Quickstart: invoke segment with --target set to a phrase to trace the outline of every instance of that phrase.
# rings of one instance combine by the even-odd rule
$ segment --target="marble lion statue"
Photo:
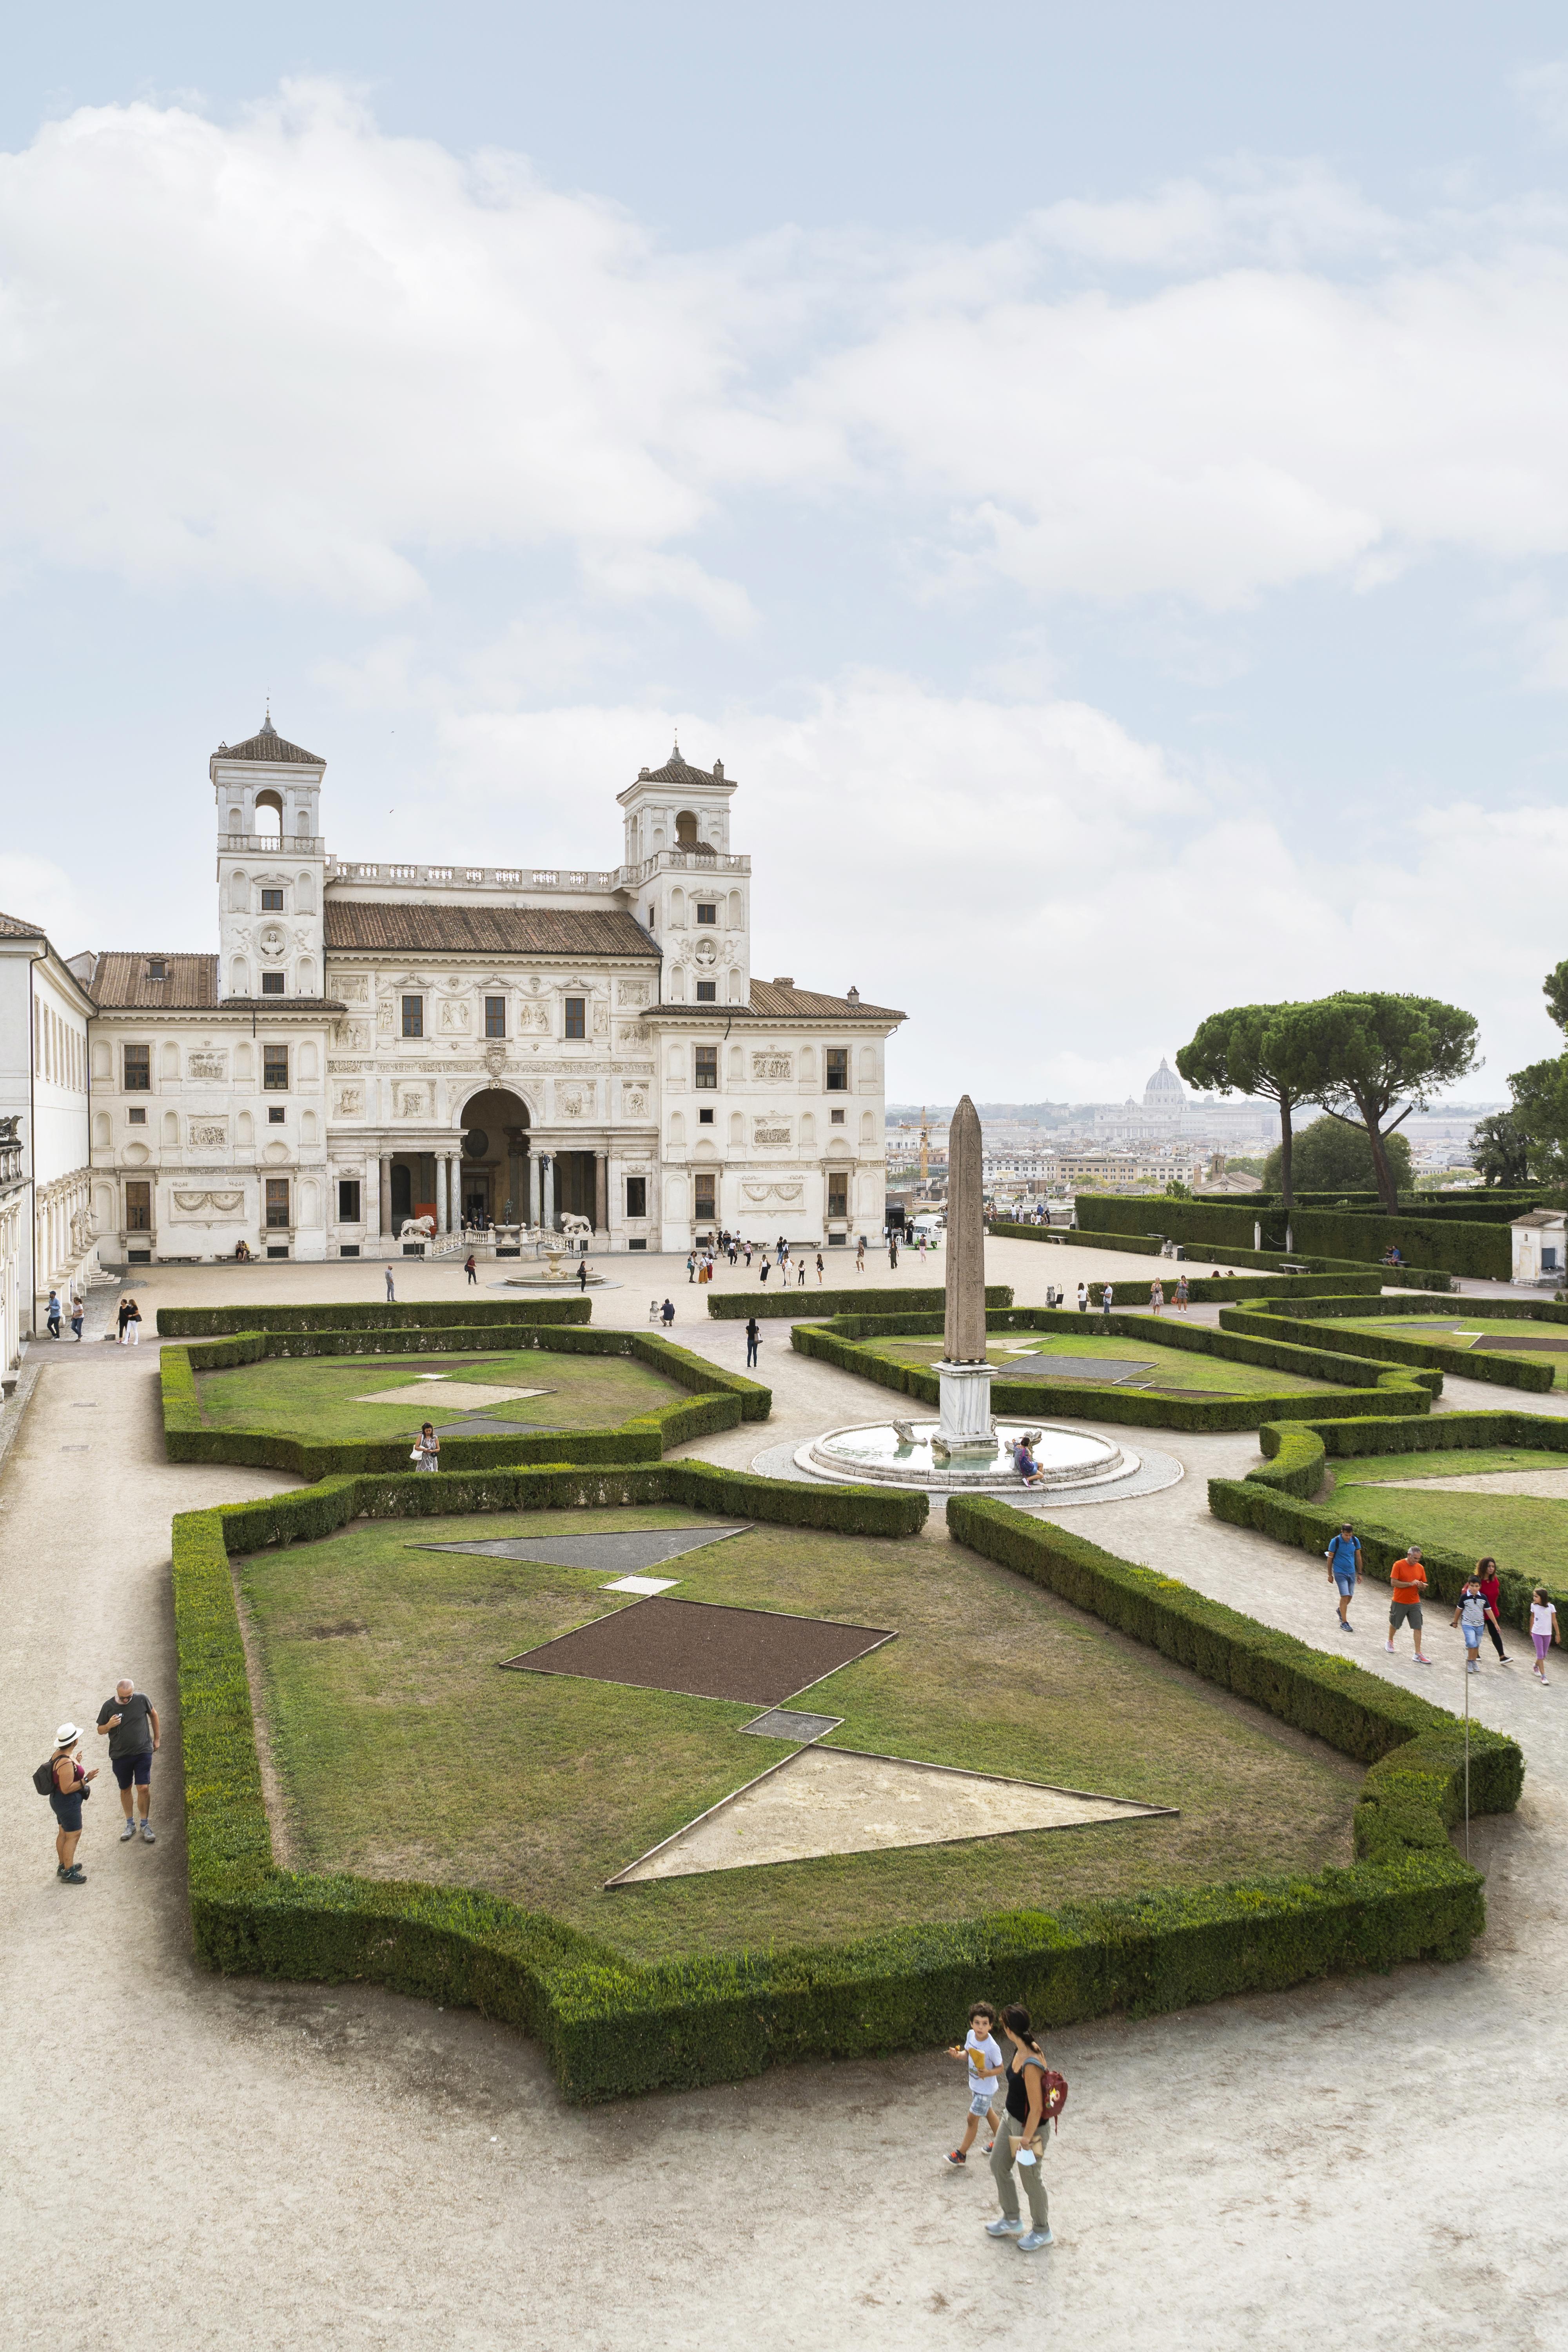
[[[436,1220],[427,1214],[416,1218],[404,1219],[400,1228],[399,1240],[428,1240],[434,1236],[436,1230]]]
[[[561,1218],[561,1227],[563,1234],[571,1237],[592,1237],[593,1226],[590,1220],[581,1215],[565,1212]]]

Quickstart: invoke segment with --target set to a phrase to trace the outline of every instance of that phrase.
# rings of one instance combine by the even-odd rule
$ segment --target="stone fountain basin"
[[[1110,1439],[1079,1431],[1022,1420],[997,1420],[994,1424],[997,1444],[992,1455],[938,1461],[931,1442],[940,1432],[939,1420],[911,1418],[906,1424],[912,1435],[907,1442],[890,1422],[852,1425],[831,1431],[798,1448],[794,1458],[799,1469],[847,1483],[893,1483],[938,1491],[1026,1490],[1005,1446],[1028,1432],[1034,1436],[1033,1452],[1045,1475],[1045,1485],[1029,1490],[1042,1496],[1054,1489],[1109,1484],[1133,1475],[1142,1461]]]

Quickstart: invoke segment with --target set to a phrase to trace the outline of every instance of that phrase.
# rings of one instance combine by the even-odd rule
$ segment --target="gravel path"
[[[5,2341],[29,2352],[135,2329],[181,2352],[568,2345],[586,2352],[806,2352],[1070,2341],[1079,2352],[1249,2352],[1303,2342],[1364,2352],[1532,2352],[1562,2341],[1553,2288],[1565,2235],[1552,2190],[1563,2145],[1559,1989],[1568,1954],[1568,1675],[1544,1693],[1489,1668],[1473,1692],[1477,1713],[1519,1733],[1531,1762],[1526,1801],[1513,1821],[1477,1825],[1473,1850],[1489,1871],[1489,1934],[1469,1961],[1059,2033],[1050,2048],[1074,2086],[1068,2121],[1047,2160],[1058,2245],[1033,2263],[984,2237],[989,2178],[942,2165],[963,2118],[962,2072],[939,2055],[786,2070],[755,2083],[579,2114],[561,2107],[532,2047],[481,2020],[365,1990],[212,1979],[191,1965],[184,1895],[167,1564],[171,1511],[284,1486],[269,1474],[164,1464],[156,1416],[156,1349],[52,1350],[0,1482],[0,1604],[8,1695],[0,1741],[16,1812],[0,1866],[5,1907],[0,2307]],[[1188,1473],[1177,1486],[1094,1513],[1095,1538],[1333,1648],[1332,1603],[1315,1565],[1206,1517],[1204,1479],[1254,1459],[1249,1438],[1160,1436]],[[61,1714],[91,1717],[117,1672],[132,1673],[164,1711],[153,1848],[119,1846],[107,1773],[83,1837],[84,1889],[55,1885],[47,1811],[25,1782]],[[775,1439],[865,1415],[864,1386],[793,1354],[772,1323],[761,1369],[776,1385]],[[707,1324],[703,1298],[655,1260],[619,1293],[595,1298],[596,1320],[642,1323],[647,1289],[677,1298],[680,1339],[740,1366],[741,1327]],[[378,1295],[381,1269],[287,1267],[280,1296]],[[170,1268],[137,1289],[144,1306],[225,1295],[235,1276]],[[402,1268],[402,1295],[459,1293],[458,1268]],[[1374,1605],[1353,1645],[1362,1663],[1405,1679],[1376,1641]],[[693,1450],[736,1461],[759,1448],[751,1423]],[[993,1244],[992,1278],[1014,1269],[1058,1252]],[[1431,1696],[1458,1702],[1461,1677],[1444,1643]]]

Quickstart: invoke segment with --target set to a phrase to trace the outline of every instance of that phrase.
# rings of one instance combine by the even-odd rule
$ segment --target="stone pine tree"
[[[1473,1139],[1477,1163],[1487,1181],[1522,1182],[1528,1176],[1558,1189],[1568,1181],[1568,1053],[1536,1063],[1510,1075],[1511,1109],[1479,1121]],[[1568,1033],[1568,961],[1563,961],[1545,977],[1543,991],[1548,1013],[1559,1027]]]
[[[1275,1101],[1279,1111],[1281,1190],[1287,1213],[1293,1207],[1292,1153],[1294,1111],[1319,1101],[1328,1075],[1319,1060],[1312,1024],[1299,1018],[1316,1008],[1289,1003],[1237,1006],[1209,1015],[1176,1055],[1176,1067],[1185,1082],[1201,1091],[1237,1092]]]
[[[1317,1097],[1330,1116],[1364,1132],[1371,1148],[1374,1178],[1384,1211],[1393,1215],[1398,1208],[1397,1185],[1386,1151],[1386,1139],[1410,1113],[1478,1067],[1477,1021],[1471,1013],[1435,999],[1413,994],[1344,992],[1292,1011],[1300,1051],[1312,1053],[1324,1076]]]

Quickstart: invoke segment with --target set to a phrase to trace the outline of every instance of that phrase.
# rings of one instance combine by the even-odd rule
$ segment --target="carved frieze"
[[[794,1055],[789,1052],[774,1050],[758,1050],[752,1053],[752,1081],[759,1083],[783,1083],[792,1081],[794,1076]]]
[[[775,1117],[759,1117],[753,1118],[752,1141],[754,1148],[791,1148],[793,1144],[793,1129],[789,1119]]]
[[[226,1146],[228,1139],[226,1120],[205,1121],[193,1121],[188,1122],[187,1143],[192,1148],[214,1148]]]
[[[222,1052],[192,1050],[186,1055],[186,1077],[190,1082],[223,1084],[227,1080],[227,1055]]]

